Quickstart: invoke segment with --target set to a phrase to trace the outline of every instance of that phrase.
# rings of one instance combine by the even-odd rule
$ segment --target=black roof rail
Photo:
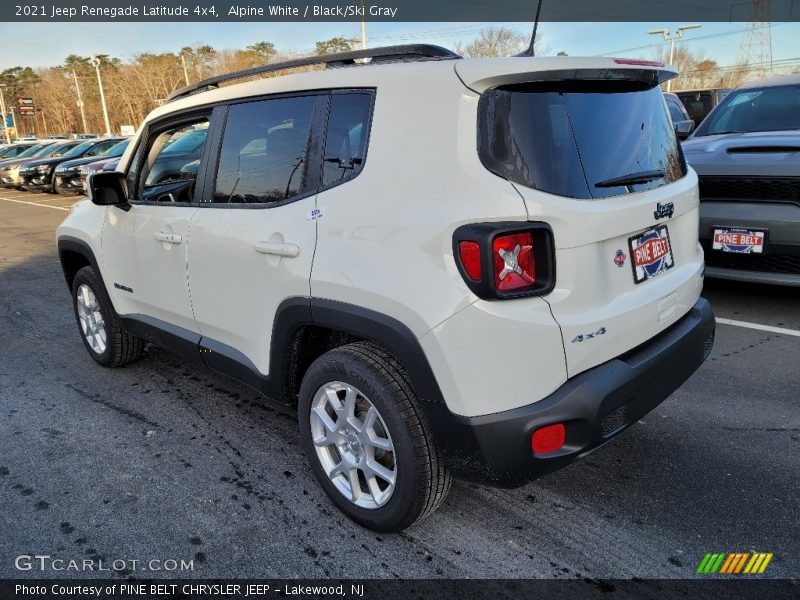
[[[319,55],[259,66],[248,69],[208,78],[175,91],[165,100],[168,102],[210,89],[218,88],[221,83],[260,74],[319,64],[324,64],[326,68],[344,67],[362,64],[355,62],[360,59],[372,59],[368,64],[374,64],[390,62],[404,62],[457,59],[461,58],[458,54],[439,46],[427,44],[412,44],[360,50],[326,55]]]

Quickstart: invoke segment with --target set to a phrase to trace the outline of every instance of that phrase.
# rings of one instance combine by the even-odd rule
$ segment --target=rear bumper
[[[553,394],[533,404],[504,412],[478,417],[464,417],[451,413],[444,404],[426,402],[424,408],[426,416],[449,467],[459,477],[505,487],[517,486],[563,466],[601,446],[656,407],[683,383],[702,363],[711,351],[715,329],[714,316],[709,302],[702,297],[683,318],[659,335],[632,351],[571,378]],[[564,423],[566,431],[565,446],[558,451],[545,455],[535,454],[531,447],[531,435],[536,429],[556,423]]]
[[[793,202],[738,201],[703,201],[700,206],[700,225],[699,238],[704,250],[708,277],[782,285],[800,285],[800,205]],[[715,227],[736,227],[767,230],[767,241],[764,253],[754,254],[727,253],[711,249],[713,233]]]

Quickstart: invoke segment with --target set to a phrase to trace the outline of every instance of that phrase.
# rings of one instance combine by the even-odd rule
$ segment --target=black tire
[[[400,363],[382,347],[370,342],[357,342],[340,347],[326,353],[312,363],[303,378],[299,395],[298,414],[301,444],[313,470],[324,490],[338,507],[353,520],[370,529],[381,532],[394,532],[403,530],[432,513],[443,501],[450,488],[451,476],[444,466],[432,436],[422,416],[418,400]],[[394,445],[394,460],[396,467],[395,489],[386,503],[376,508],[363,508],[353,503],[336,488],[321,465],[312,438],[310,415],[315,394],[324,386],[335,381],[351,385],[361,391],[379,412]]]
[[[72,298],[74,311],[80,335],[91,357],[98,363],[107,367],[118,367],[137,360],[142,355],[143,347],[143,341],[125,331],[103,285],[100,281],[92,267],[84,267],[76,273],[72,286]],[[100,353],[92,347],[84,334],[78,310],[78,294],[82,285],[87,286],[95,296],[105,327],[106,336],[104,350]]]

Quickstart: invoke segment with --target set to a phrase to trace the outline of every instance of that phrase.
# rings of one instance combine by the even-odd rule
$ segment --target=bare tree
[[[471,58],[482,57],[503,57],[518,54],[527,48],[530,40],[529,36],[504,27],[490,27],[480,31],[478,38],[466,44],[459,42],[455,44],[455,51],[462,56]],[[535,46],[536,55],[543,52],[541,36],[537,34]]]

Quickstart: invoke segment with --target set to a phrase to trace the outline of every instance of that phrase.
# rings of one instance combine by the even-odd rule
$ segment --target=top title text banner
[[[281,2],[214,0],[148,0],[133,3],[125,0],[58,0],[54,2],[22,3],[13,1],[0,3],[0,21],[37,22],[145,21],[164,22],[230,22],[241,21],[284,22],[379,21],[411,22],[418,21],[435,22],[531,22],[537,11],[537,0],[369,0],[331,1],[285,0]],[[543,0],[540,21],[563,22],[658,22],[693,21],[702,22],[793,21],[800,20],[800,0],[769,0],[755,3],[750,0],[696,0],[677,4],[673,0]]]

